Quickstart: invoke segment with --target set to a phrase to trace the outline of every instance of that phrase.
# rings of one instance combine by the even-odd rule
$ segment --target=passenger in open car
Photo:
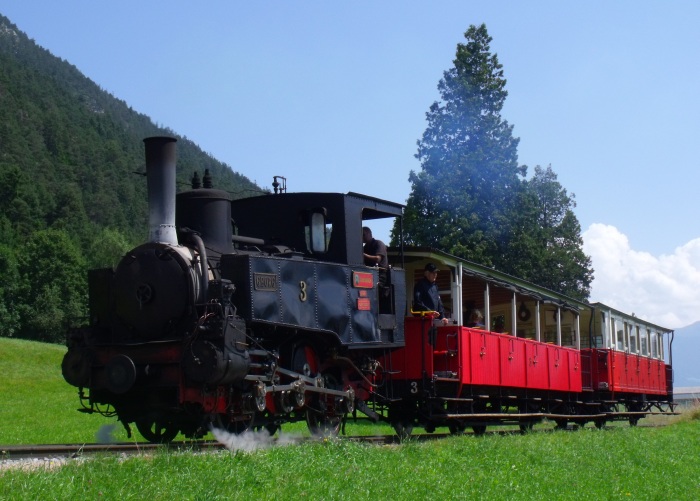
[[[474,309],[471,313],[466,327],[479,328],[483,328],[485,327],[484,323],[484,319],[483,315],[480,310]]]
[[[424,277],[414,285],[414,290],[413,309],[417,311],[434,311],[438,313],[438,319],[445,325],[450,321],[446,318],[444,307],[440,297],[436,283],[437,275],[439,271],[434,263],[427,263],[424,269]]]

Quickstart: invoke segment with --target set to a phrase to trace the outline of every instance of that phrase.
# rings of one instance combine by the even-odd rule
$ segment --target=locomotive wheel
[[[255,429],[256,432],[262,431],[263,429],[266,430],[270,437],[274,436],[280,429],[280,425],[272,423],[270,423],[263,426],[256,426]]]
[[[295,346],[292,353],[290,370],[308,377],[316,377],[318,374],[319,363],[318,358],[314,349],[309,343],[302,343]],[[304,407],[308,402],[304,386],[300,384],[294,392],[291,399],[295,407],[300,408]]]
[[[276,408],[280,411],[287,414],[293,411],[295,407],[295,400],[296,400],[290,391],[281,391],[276,400]],[[298,406],[304,405],[302,400],[302,404]]]
[[[312,435],[318,437],[334,437],[339,434],[342,418],[339,416],[327,416],[312,410],[308,410],[306,414],[307,424],[309,430]]]
[[[169,443],[179,434],[179,426],[171,421],[162,419],[143,419],[135,422],[137,428],[141,435],[147,440],[152,443]]]
[[[403,441],[409,439],[413,431],[413,423],[406,420],[401,421],[397,421],[392,423],[392,427],[393,427],[398,437],[399,441]]]
[[[318,372],[319,362],[315,351],[311,345],[304,343],[294,348],[291,364],[291,370],[309,377],[314,377]]]
[[[214,420],[213,425],[217,428],[225,430],[230,433],[238,435],[243,433],[250,429],[251,429],[252,419],[245,420],[241,421],[230,421],[225,419],[225,415],[217,414]]]
[[[342,416],[337,414],[334,409],[331,413],[327,412],[327,404],[323,397],[317,396],[311,405],[307,408],[306,415],[307,425],[309,430],[313,436],[328,437],[333,437],[338,436],[342,422]],[[340,386],[336,378],[333,374],[328,373],[323,376],[326,388],[340,389]]]

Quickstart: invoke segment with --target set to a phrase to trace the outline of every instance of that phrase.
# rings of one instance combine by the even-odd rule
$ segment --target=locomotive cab
[[[234,298],[239,314],[248,322],[274,325],[279,329],[304,329],[311,333],[326,336],[324,342],[352,349],[378,345],[402,346],[405,309],[405,275],[401,266],[385,269],[366,266],[363,260],[362,228],[365,221],[383,218],[401,218],[403,213],[402,205],[354,193],[280,193],[231,201],[231,214],[235,229],[233,239],[239,247],[232,255],[222,256],[221,267],[222,277],[231,280],[236,288]]]
[[[283,244],[308,258],[349,265],[364,265],[362,253],[362,227],[365,221],[387,218],[400,218],[403,214],[403,205],[355,193],[285,193],[240,199],[231,202],[231,213],[236,235],[255,238],[272,245]]]

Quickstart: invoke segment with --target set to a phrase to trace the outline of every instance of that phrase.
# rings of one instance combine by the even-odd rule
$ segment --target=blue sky
[[[696,201],[700,177],[696,148],[700,110],[700,3],[688,1],[505,2],[501,1],[370,2],[272,1],[262,2],[212,1],[200,4],[181,0],[116,2],[0,0],[0,11],[40,45],[74,65],[96,83],[154,121],[192,139],[205,150],[263,186],[269,186],[274,175],[285,175],[289,191],[356,191],[402,203],[409,193],[408,172],[421,168],[414,156],[429,105],[438,98],[437,82],[451,66],[456,47],[469,25],[485,23],[493,40],[491,48],[503,65],[509,94],[503,113],[520,139],[519,161],[531,167],[551,164],[564,188],[576,195],[576,212],[596,274],[591,298],[669,327],[682,327],[700,319],[700,207]],[[386,239],[389,231],[381,226],[374,231]]]

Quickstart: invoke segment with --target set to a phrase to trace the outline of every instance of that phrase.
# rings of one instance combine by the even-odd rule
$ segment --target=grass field
[[[259,449],[251,453],[229,451],[207,454],[163,450],[154,454],[121,459],[113,456],[71,462],[57,469],[26,471],[0,470],[0,499],[204,499],[369,499],[609,499],[700,499],[700,411],[691,411],[671,425],[661,428],[632,428],[621,426],[603,430],[587,428],[574,432],[449,437],[444,440],[381,447],[333,440]],[[52,442],[92,442],[98,429],[109,420],[75,412],[77,398],[74,389],[63,382],[59,371],[63,347],[0,338],[0,444]]]
[[[0,422],[0,445],[21,444],[94,442],[98,429],[108,421],[96,416],[90,416],[77,412],[79,405],[78,390],[65,382],[61,374],[61,361],[67,349],[63,346],[14,339],[0,338]]]

